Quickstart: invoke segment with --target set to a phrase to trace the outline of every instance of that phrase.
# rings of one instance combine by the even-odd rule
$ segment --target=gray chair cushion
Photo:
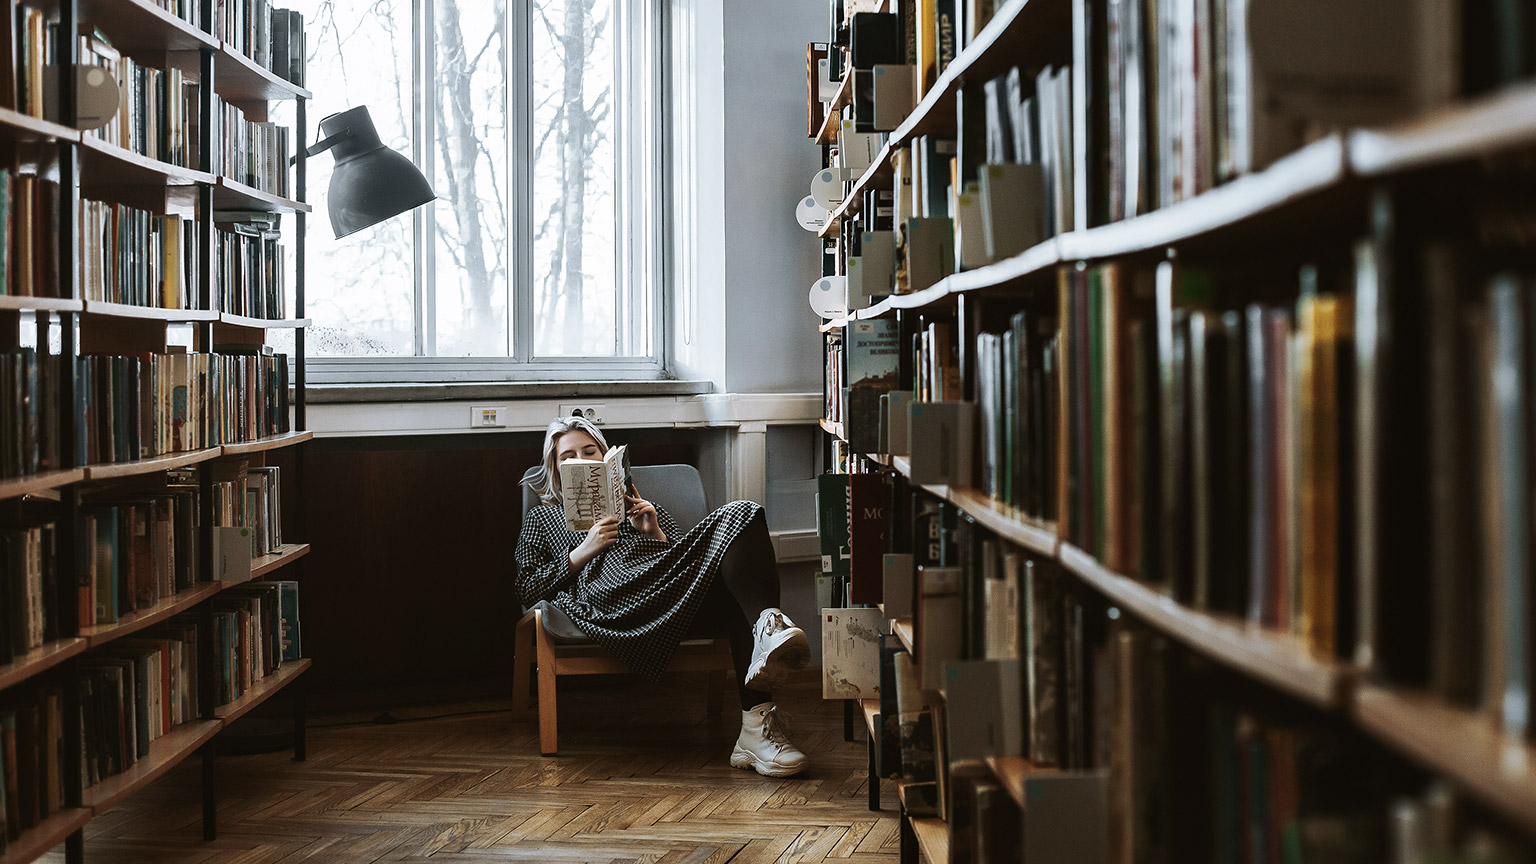
[[[686,531],[700,522],[708,512],[701,477],[694,466],[681,464],[634,466],[631,470],[632,479],[640,494],[671,514],[682,530]],[[558,642],[565,644],[586,643],[590,641],[567,615],[546,601],[539,601],[535,606],[543,610],[542,620],[545,631]],[[540,503],[536,494],[527,486],[522,486],[522,512],[525,517],[530,509]],[[524,478],[533,472],[531,468]]]

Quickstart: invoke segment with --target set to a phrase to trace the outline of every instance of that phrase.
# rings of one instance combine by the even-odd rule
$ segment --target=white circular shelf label
[[[809,301],[812,309],[822,318],[837,318],[847,315],[846,288],[846,276],[828,276],[817,280],[811,287],[809,294]]]
[[[817,203],[814,197],[807,196],[798,202],[796,206],[796,219],[804,230],[818,233],[826,223],[829,216],[829,210]]]

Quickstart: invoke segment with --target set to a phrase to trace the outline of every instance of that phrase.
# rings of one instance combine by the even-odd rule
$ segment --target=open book
[[[559,465],[561,490],[568,530],[575,532],[586,532],[596,522],[609,516],[623,516],[626,509],[625,495],[630,486],[630,468],[626,445],[619,445],[609,449],[601,460],[571,459]]]

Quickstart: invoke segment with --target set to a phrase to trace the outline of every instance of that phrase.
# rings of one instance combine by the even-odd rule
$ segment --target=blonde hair
[[[580,431],[590,435],[605,453],[609,447],[602,432],[589,420],[576,416],[554,418],[547,427],[543,445],[541,465],[523,479],[522,483],[532,489],[545,504],[563,505],[558,479],[557,444],[561,436],[572,431]]]

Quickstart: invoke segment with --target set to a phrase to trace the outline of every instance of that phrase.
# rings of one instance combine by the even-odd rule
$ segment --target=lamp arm
[[[331,136],[321,139],[306,149],[305,154],[310,157],[314,157],[338,144],[343,139],[348,137],[353,133],[349,127]],[[296,164],[298,160],[297,154],[290,158],[290,165]]]

